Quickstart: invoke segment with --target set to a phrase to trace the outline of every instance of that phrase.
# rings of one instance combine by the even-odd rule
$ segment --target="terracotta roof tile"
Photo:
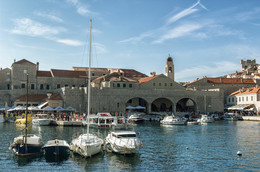
[[[35,65],[35,64],[25,59],[22,59],[22,60],[12,63],[15,64],[22,64],[25,65],[23,64],[28,65]]]
[[[48,98],[46,94],[28,94],[28,101],[46,101],[47,97]],[[59,93],[54,93],[56,94],[52,94],[50,98],[50,100],[63,100],[63,99]],[[26,95],[22,95],[24,96],[21,96],[15,99],[15,101],[26,101]]]
[[[52,76],[50,71],[37,71],[37,77],[52,77]]]
[[[51,72],[54,77],[62,77],[77,78],[85,78],[89,75],[87,75],[86,71],[79,71],[67,70],[63,70],[51,69]]]
[[[229,95],[230,96],[236,95],[251,94],[256,93],[260,93],[260,87],[256,88],[254,87],[250,87],[252,88],[244,88],[234,92]]]
[[[146,83],[161,75],[162,74],[148,77],[142,78],[137,81],[139,81],[139,85],[145,84]]]
[[[254,80],[252,79],[235,78],[207,78],[206,77],[207,82],[209,83],[222,84],[242,84],[240,83],[245,84],[255,84]],[[205,79],[205,78],[200,78],[202,79],[198,79],[192,82],[187,84],[188,85],[195,83],[201,80]]]

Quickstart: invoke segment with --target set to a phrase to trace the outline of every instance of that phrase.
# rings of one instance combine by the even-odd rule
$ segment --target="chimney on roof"
[[[220,83],[223,83],[222,77],[220,77]]]
[[[39,68],[39,62],[37,62],[36,65],[36,69],[38,72]]]
[[[16,59],[14,59],[14,64],[16,61]]]

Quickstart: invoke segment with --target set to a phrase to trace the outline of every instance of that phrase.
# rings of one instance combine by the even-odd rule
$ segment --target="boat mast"
[[[25,154],[27,154],[27,123],[28,119],[27,121],[28,106],[28,73],[26,73],[26,86],[27,84],[26,93],[26,107],[25,114],[26,118],[25,125]]]
[[[91,85],[91,33],[92,19],[90,19],[90,33],[89,48],[89,64],[88,79],[88,107],[87,111],[88,115],[87,113],[88,117],[87,115],[88,120],[87,131],[87,135],[89,132],[89,123],[90,107],[90,91],[91,87],[90,89]],[[86,136],[89,137],[89,135]]]

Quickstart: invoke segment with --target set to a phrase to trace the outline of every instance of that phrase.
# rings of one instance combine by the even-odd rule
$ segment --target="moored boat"
[[[172,115],[164,117],[164,119],[160,121],[161,124],[168,125],[185,125],[187,124],[187,120],[183,120],[185,119],[178,117],[173,116],[175,115]]]
[[[45,126],[50,125],[50,124],[52,120],[48,118],[48,115],[46,114],[37,114],[36,113],[35,118],[32,119],[32,124],[34,125]]]
[[[78,137],[72,140],[69,149],[76,153],[77,153],[82,156],[86,158],[86,157],[90,157],[100,152],[101,152],[103,144],[103,139],[100,138],[93,134],[89,133],[85,134],[82,134]]]
[[[136,114],[131,115],[128,119],[128,122],[133,123],[140,123],[144,122],[144,119],[138,115]]]
[[[17,137],[15,137],[13,142],[10,146],[9,149],[13,151],[16,154],[14,155],[22,156],[26,156],[38,153],[41,151],[42,144],[42,140],[41,136],[36,135],[32,134],[28,134],[26,135],[21,135]]]
[[[210,123],[214,122],[214,119],[211,117],[207,115],[203,114],[202,114],[200,119],[196,120],[202,124]]]
[[[134,131],[114,131],[109,133],[105,140],[106,142],[107,148],[114,152],[121,154],[132,154],[137,152],[142,145],[142,143],[138,137],[136,136],[136,132]]]
[[[56,139],[54,140],[50,140],[41,148],[44,150],[45,154],[52,155],[66,155],[64,154],[68,153],[69,148],[69,144],[64,140],[60,140]]]

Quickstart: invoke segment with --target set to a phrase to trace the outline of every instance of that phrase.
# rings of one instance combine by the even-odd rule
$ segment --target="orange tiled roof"
[[[48,94],[28,94],[28,101],[44,101],[48,98],[47,95]],[[52,94],[50,98],[50,100],[63,100],[63,99],[59,93],[54,93],[56,94]],[[24,96],[21,96],[15,99],[15,101],[26,101],[26,95],[22,95]]]
[[[22,64],[31,65],[35,65],[35,64],[25,59],[22,59],[22,60],[12,63],[15,64]]]
[[[251,94],[256,93],[260,93],[260,87],[256,88],[254,87],[250,87],[252,88],[244,88],[234,92],[229,95],[230,96],[236,95]]]
[[[255,84],[254,80],[252,79],[235,78],[204,78],[206,77],[202,78],[196,80],[192,82],[187,84],[188,85],[195,83],[204,79],[206,79],[208,83],[223,84],[242,84],[240,83],[245,84]]]
[[[162,74],[148,77],[142,78],[137,81],[139,81],[139,85],[145,84],[146,83],[161,75]]]
[[[115,72],[116,73],[112,73],[107,75],[101,76],[93,80],[92,82],[96,82],[104,79],[105,77],[106,81],[118,81],[131,82],[135,82],[137,81],[124,76],[121,76],[119,73]]]
[[[62,77],[77,78],[86,78],[87,76],[87,75],[86,71],[77,71],[69,70],[65,70],[51,69],[51,74],[52,72],[53,77]]]
[[[249,79],[235,78],[207,78],[207,82],[210,83],[223,84],[221,83],[226,84],[239,84],[243,83],[244,84],[255,84],[254,80],[253,79]]]
[[[37,76],[40,77],[51,77],[52,76],[50,71],[37,71]]]

